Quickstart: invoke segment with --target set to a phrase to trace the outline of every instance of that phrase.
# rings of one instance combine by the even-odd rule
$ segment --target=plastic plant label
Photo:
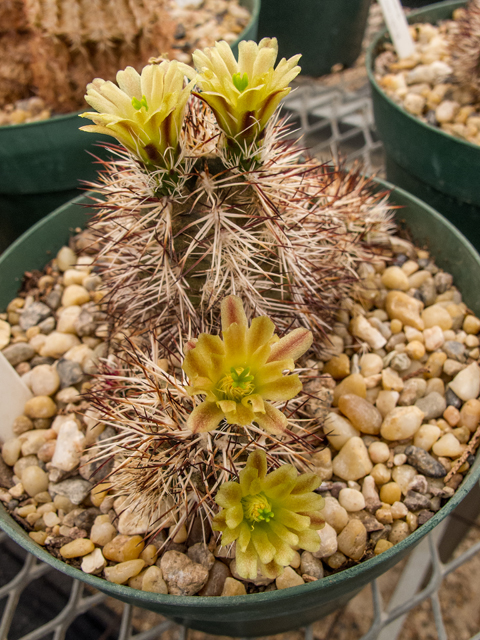
[[[2,401],[0,404],[0,441],[4,441],[14,436],[12,426],[15,419],[19,416],[23,414],[25,403],[32,397],[32,393],[5,357],[0,352],[0,383],[2,391]]]
[[[406,58],[413,54],[415,49],[413,40],[410,34],[406,18],[399,0],[378,0],[380,5],[393,43],[399,58]]]

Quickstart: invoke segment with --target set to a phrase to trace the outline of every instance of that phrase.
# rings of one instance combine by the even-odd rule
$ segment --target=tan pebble
[[[395,466],[399,466],[405,464],[407,461],[407,456],[403,453],[399,453],[401,454],[396,454],[393,459],[393,463]]]
[[[109,542],[105,544],[103,551],[104,556],[109,560],[120,562],[128,561],[137,559],[143,550],[145,544],[142,536],[138,535],[131,536],[125,535],[118,535]]]
[[[345,480],[357,480],[369,474],[373,467],[372,463],[369,458],[367,449],[363,441],[360,437],[351,437],[345,444],[337,455],[333,460],[332,465],[334,474]]]
[[[188,533],[187,529],[185,525],[181,525],[176,532],[172,540],[177,544],[181,544],[186,541],[188,537]]]
[[[450,426],[454,427],[459,423],[461,414],[459,410],[452,405],[448,405],[443,414],[444,419],[447,421]]]
[[[337,450],[340,450],[348,440],[352,437],[360,435],[360,432],[353,426],[349,420],[333,412],[330,412],[325,419],[325,427],[328,440],[333,447]]]
[[[156,562],[159,552],[155,545],[151,544],[146,546],[140,555],[140,558],[145,561],[146,565],[152,565]]]
[[[95,548],[93,552],[84,556],[82,560],[81,568],[84,573],[91,574],[97,574],[102,572],[105,567],[107,563],[102,553],[101,549]]]
[[[0,320],[0,349],[2,349],[8,345],[10,341],[11,331],[11,326],[8,322],[4,320]]]
[[[291,567],[286,567],[280,575],[275,582],[276,586],[279,590],[301,585],[305,583],[302,577],[297,574]],[[227,578],[225,585],[229,580],[233,580],[231,578]],[[221,595],[224,595],[223,591]],[[242,595],[240,594],[234,594],[237,595]],[[225,586],[224,589],[225,592]]]
[[[360,374],[351,374],[345,378],[335,387],[333,405],[337,406],[339,397],[347,393],[352,393],[361,397],[366,398],[366,387],[364,377]]]
[[[345,488],[340,491],[339,495],[338,500],[341,506],[345,508],[349,512],[356,512],[361,510],[365,508],[365,499],[361,492],[355,489],[349,488]]]
[[[66,559],[80,557],[84,556],[90,553],[94,550],[95,546],[93,542],[87,538],[78,538],[62,546],[59,551],[60,555]]]
[[[324,374],[330,374],[335,380],[340,380],[346,377],[350,374],[350,360],[346,354],[342,354],[339,356],[335,356],[328,361],[325,365],[323,371]]]
[[[477,363],[474,362],[458,373],[450,383],[450,387],[458,397],[465,401],[477,398],[480,392],[480,368]]]
[[[67,307],[75,305],[79,305],[80,306],[90,301],[90,294],[84,287],[80,285],[73,284],[65,287],[62,297],[62,306]]]
[[[45,341],[40,350],[40,356],[52,357],[57,359],[61,357],[74,347],[80,345],[80,341],[78,337],[69,333],[63,333],[56,331],[54,331],[45,337]]]
[[[51,461],[53,457],[55,451],[56,445],[56,440],[51,440],[46,442],[39,448],[37,452],[37,456],[39,460],[46,463]]]
[[[382,284],[388,289],[395,289],[403,291],[407,291],[410,287],[408,277],[404,270],[397,266],[391,266],[386,269],[383,274],[381,278]]]
[[[396,502],[401,500],[402,495],[401,490],[399,486],[396,482],[390,482],[383,485],[380,489],[380,499],[387,504],[392,505]]]
[[[22,445],[22,441],[18,438],[11,438],[6,440],[2,447],[2,457],[5,463],[10,466],[14,466],[20,457]]]
[[[16,512],[19,516],[24,518],[31,513],[35,513],[36,511],[36,507],[34,504],[30,504],[16,509]]]
[[[168,594],[168,588],[166,582],[164,581],[162,572],[160,568],[156,566],[151,566],[145,571],[142,584],[142,590],[147,592],[164,594]]]
[[[460,443],[461,444],[466,444],[469,442],[471,435],[470,430],[465,426],[460,427],[452,430],[451,434],[452,433],[457,439]]]
[[[80,315],[81,311],[81,307],[77,305],[74,305],[69,307],[65,307],[62,311],[58,313],[58,317],[56,329],[58,332],[65,333],[76,334],[76,323]]]
[[[424,330],[423,336],[425,347],[427,351],[434,351],[442,347],[445,341],[445,337],[442,330],[439,326],[435,326]]]
[[[340,410],[350,421],[354,427],[363,433],[374,435],[379,433],[382,422],[381,412],[366,400],[354,394],[344,394],[339,398],[338,405]]]
[[[402,519],[406,517],[408,513],[408,509],[403,502],[397,501],[391,505],[391,509],[392,517],[394,520],[398,519]]]
[[[398,319],[405,325],[412,326],[419,330],[424,330],[424,324],[419,313],[419,304],[415,299],[400,291],[391,291],[387,294],[386,301],[386,310],[391,320],[392,319]]]
[[[445,308],[437,303],[424,309],[421,315],[422,319],[424,322],[425,329],[431,328],[437,325],[443,331],[451,329],[453,324],[451,316]]]
[[[476,430],[480,421],[480,401],[477,399],[471,399],[466,402],[463,406],[460,411],[460,419],[459,426],[466,426],[472,433]]]
[[[385,337],[362,315],[358,315],[350,322],[350,330],[353,335],[364,341],[373,349],[380,349],[385,345],[387,341]]]
[[[39,504],[50,503],[52,500],[52,498],[48,491],[42,491],[44,492],[40,492],[34,496],[33,497],[35,501]]]
[[[39,520],[43,518],[42,517],[41,514],[39,514],[35,512],[36,513],[31,513],[26,516],[25,518],[28,523],[32,526]]]
[[[381,539],[377,541],[377,542],[374,549],[374,553],[375,555],[379,555],[385,551],[386,551],[394,546],[390,541],[383,539]]]
[[[441,437],[438,441],[433,444],[432,449],[433,453],[438,456],[443,456],[451,458],[455,458],[461,456],[465,448],[465,445],[462,445],[452,433],[447,433]]]
[[[362,356],[359,362],[361,373],[365,378],[375,375],[380,374],[383,368],[383,361],[381,357],[376,354],[369,353]]]
[[[54,401],[49,396],[36,396],[26,402],[24,412],[27,417],[35,419],[38,418],[49,418],[54,416],[57,411],[57,407]]]
[[[133,577],[128,580],[128,586],[134,589],[142,590],[143,580],[146,570],[143,570],[137,575]]]
[[[393,523],[393,519],[391,507],[390,505],[385,505],[375,511],[375,518],[382,524],[389,524]]]
[[[435,110],[435,117],[438,123],[448,123],[453,121],[456,115],[460,108],[460,104],[458,102],[450,100],[443,100],[438,106]]]
[[[402,323],[399,319],[393,319],[390,324],[390,327],[393,335],[401,332],[403,328],[403,324]]]
[[[345,527],[349,519],[346,509],[340,505],[336,498],[328,495],[325,499],[324,507],[322,510],[322,516],[331,528],[333,528],[338,534]],[[319,531],[320,540],[322,540],[322,534],[323,530]]]
[[[480,341],[477,335],[468,334],[465,338],[465,345],[469,348],[473,348],[479,346],[480,342]]]
[[[313,466],[313,472],[317,474],[323,480],[329,480],[332,476],[333,472],[332,465],[332,453],[330,449],[326,447],[320,451],[311,454],[311,462]]]
[[[388,440],[400,440],[410,438],[417,432],[423,420],[424,414],[418,407],[411,406],[405,407],[397,407],[390,412],[385,418],[381,427],[381,433],[382,437]]]
[[[52,502],[47,502],[38,507],[37,512],[41,515],[51,512],[50,513],[57,511],[54,503]]]
[[[116,528],[110,523],[108,515],[97,516],[90,533],[91,540],[97,545],[104,546],[111,542],[117,534]],[[98,518],[102,518],[101,522]],[[137,558],[129,558],[133,560]]]
[[[93,488],[90,494],[91,503],[96,507],[100,506],[104,499],[107,495],[111,487],[110,481],[105,483],[100,483]]]
[[[480,330],[480,319],[472,315],[467,315],[464,320],[463,325],[463,330],[468,334],[477,334]]]
[[[29,532],[29,537],[34,540],[37,544],[44,546],[47,538],[49,534],[48,534],[44,531],[33,531]]]
[[[21,457],[14,465],[14,473],[17,477],[21,479],[24,471],[28,466],[38,466],[38,458],[34,455],[30,455],[25,457]]]
[[[145,564],[143,560],[137,559],[122,562],[114,566],[105,568],[104,573],[106,579],[110,582],[118,584],[124,584],[131,578],[140,573]]]
[[[46,491],[49,483],[48,476],[40,467],[31,465],[25,468],[22,474],[22,483],[27,494],[32,497],[37,494],[43,491]]]
[[[327,565],[334,570],[339,568],[347,563],[347,558],[344,554],[338,551],[329,556],[326,560]]]
[[[418,518],[416,514],[409,512],[406,517],[406,521],[409,528],[410,533],[411,532],[415,531],[418,527]]]
[[[442,352],[433,352],[429,357],[425,365],[427,372],[424,374],[426,378],[438,378],[442,374],[443,370],[443,366],[447,358],[446,354]]]
[[[374,479],[377,486],[383,485],[391,480],[391,471],[385,464],[381,463],[377,463],[373,468],[370,473],[370,474]]]
[[[25,438],[22,442],[22,456],[28,456],[37,453],[42,446],[48,441],[44,433],[44,432],[49,430],[40,429],[37,431],[28,432],[19,438],[21,439]]]
[[[426,104],[426,98],[423,96],[412,92],[406,94],[403,105],[406,110],[410,113],[417,116],[422,114]]]
[[[355,519],[350,521],[338,536],[338,548],[341,553],[354,560],[359,561],[363,556],[365,552],[367,539],[367,532],[364,525],[360,520]]]
[[[400,396],[399,392],[395,391],[380,390],[375,403],[377,408],[381,414],[383,418],[391,411],[395,408]]]
[[[403,390],[404,383],[398,372],[391,368],[387,366],[382,372],[382,385],[384,390],[391,391],[395,391],[399,392]]]
[[[408,356],[412,359],[417,360],[421,359],[425,354],[426,350],[424,344],[417,340],[413,340],[406,345],[405,351]]]
[[[392,472],[392,477],[394,481],[398,484],[403,494],[406,495],[407,491],[409,490],[409,486],[413,479],[417,474],[417,472],[415,468],[409,465],[404,465],[397,467],[393,467]]]
[[[13,434],[20,435],[25,432],[33,429],[33,422],[26,416],[23,415],[16,418],[12,426]]]
[[[57,265],[60,271],[65,271],[75,265],[77,261],[77,257],[74,251],[68,246],[63,246],[59,251],[56,257]]]
[[[51,511],[44,514],[43,517],[45,524],[48,527],[52,527],[58,524],[60,524],[60,519],[57,514]]]
[[[409,287],[415,289],[419,288],[428,280],[432,280],[430,272],[425,270],[417,272],[409,277]]]
[[[406,538],[410,533],[408,524],[404,521],[398,519],[393,522],[391,530],[388,539],[393,545],[397,544]]]
[[[299,568],[301,564],[301,557],[297,550],[295,551],[292,559],[290,563],[290,566],[295,569]]]
[[[74,508],[78,508],[65,496],[62,496],[58,493],[53,500],[55,506],[57,510],[60,509],[67,513],[71,512]]]
[[[88,277],[88,273],[75,269],[68,269],[64,272],[63,279],[63,283],[65,287],[67,287],[74,284],[79,285],[83,285],[84,281]]]
[[[387,444],[383,442],[377,441],[371,444],[368,448],[368,451],[370,458],[374,464],[381,463],[388,461],[390,454],[390,450]]]

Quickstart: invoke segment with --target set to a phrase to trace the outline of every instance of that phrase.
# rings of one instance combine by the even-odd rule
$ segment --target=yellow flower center
[[[255,388],[254,381],[254,376],[250,374],[250,367],[243,368],[241,367],[235,368],[231,366],[230,373],[223,376],[218,383],[218,390],[223,394],[225,399],[237,401],[241,401],[242,398],[252,394]]]
[[[267,523],[274,518],[274,514],[266,496],[262,493],[246,496],[241,499],[245,519],[252,523],[257,522],[264,521]]]

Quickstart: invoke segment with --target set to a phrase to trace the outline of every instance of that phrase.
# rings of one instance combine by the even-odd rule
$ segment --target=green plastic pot
[[[360,53],[371,0],[262,0],[258,27],[259,37],[277,37],[279,44],[279,56],[288,58],[301,52],[300,64],[303,74],[311,76],[320,76],[330,73],[333,65],[340,63],[347,67],[353,64]]]
[[[480,191],[479,187],[480,165],[480,147],[452,136],[439,129],[420,120],[407,112],[387,97],[374,78],[374,61],[387,37],[386,31],[382,31],[375,38],[367,53],[367,69],[371,86],[376,128],[385,148],[386,155],[387,179],[416,195],[442,213],[462,231],[476,247],[480,249]],[[450,18],[455,9],[465,5],[464,1],[451,1],[438,3],[427,8],[411,13],[408,18],[409,22],[428,22],[435,23],[440,20]]]
[[[22,547],[55,568],[125,602],[157,612],[189,627],[214,634],[249,637],[269,635],[294,629],[320,618],[343,605],[366,585],[399,562],[417,543],[455,508],[480,478],[480,457],[476,461],[452,499],[426,523],[406,539],[380,555],[356,566],[312,583],[279,591],[226,598],[216,597],[182,597],[147,593],[107,582],[100,578],[86,574],[54,558],[43,548],[37,545],[17,523],[0,506],[0,527]],[[429,247],[440,266],[452,273],[468,307],[480,316],[480,258],[471,245],[450,223],[428,206],[399,188],[395,188],[390,200],[401,207],[397,212],[398,221],[404,221],[416,245]],[[4,309],[15,295],[25,270],[41,269],[67,241],[71,232],[77,227],[85,225],[89,217],[88,198],[82,197],[60,208],[39,222],[11,246],[0,259],[0,309]],[[392,188],[390,184],[379,181],[380,188]]]
[[[110,154],[100,145],[115,142],[111,137],[88,134],[78,129],[87,122],[80,120],[79,111],[71,114],[56,116],[44,121],[0,127],[0,253],[17,237],[43,216],[81,193],[79,189],[80,181],[95,181],[98,167],[91,154],[106,159]],[[251,11],[252,16],[249,23],[233,45],[234,53],[238,53],[238,43],[244,39],[256,39],[261,0],[242,0],[241,4]]]

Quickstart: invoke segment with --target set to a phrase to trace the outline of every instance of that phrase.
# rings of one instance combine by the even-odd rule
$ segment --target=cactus
[[[461,86],[466,88],[472,92],[477,100],[480,96],[480,0],[470,0],[466,7],[456,11],[454,16],[455,20],[452,26],[452,32],[450,38],[450,44],[451,64],[455,78]]]
[[[104,284],[104,307],[109,324],[111,353],[88,395],[99,421],[115,428],[117,435],[99,445],[98,461],[114,458],[115,467],[109,478],[117,495],[125,497],[122,508],[135,515],[152,535],[168,525],[171,538],[183,523],[190,526],[196,514],[212,523],[217,511],[215,498],[224,482],[234,482],[260,450],[264,471],[283,468],[288,477],[309,471],[311,456],[323,445],[322,424],[308,409],[309,397],[302,384],[319,377],[314,364],[303,355],[310,346],[319,353],[340,301],[358,281],[356,268],[379,252],[392,224],[385,193],[376,193],[356,170],[346,174],[307,157],[304,150],[285,138],[289,129],[278,113],[279,104],[299,70],[297,56],[276,66],[277,40],[265,39],[259,43],[241,42],[238,62],[225,42],[194,54],[198,73],[178,63],[158,59],[139,74],[131,67],[117,74],[118,85],[97,79],[88,86],[86,100],[96,110],[81,115],[94,122],[83,129],[112,135],[124,147],[111,147],[116,156],[104,165],[100,184],[93,185],[99,195],[90,228],[99,246],[96,265]],[[277,574],[290,552],[277,554],[260,550],[260,567]],[[294,536],[313,549],[310,521],[306,516]],[[251,552],[243,570],[250,575],[257,564]],[[287,375],[299,358],[298,373]],[[313,497],[308,512],[319,508]],[[224,340],[217,335],[221,318]]]

